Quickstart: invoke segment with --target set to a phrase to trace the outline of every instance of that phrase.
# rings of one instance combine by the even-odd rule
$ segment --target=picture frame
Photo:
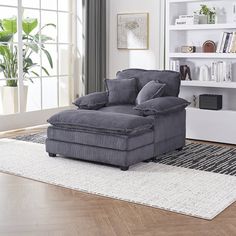
[[[120,13],[118,14],[117,15],[117,49],[130,50],[148,50],[149,48],[149,13]]]

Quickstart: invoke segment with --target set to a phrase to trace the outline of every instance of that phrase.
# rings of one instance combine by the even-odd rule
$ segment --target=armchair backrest
[[[179,93],[180,87],[181,78],[180,73],[172,71],[162,70],[164,71],[154,70],[133,69],[128,69],[121,71],[117,72],[117,79],[127,79],[136,78],[138,81],[138,87],[139,91],[141,90],[144,85],[153,80],[157,80],[161,83],[165,83],[166,87],[164,96],[174,96],[178,97]]]

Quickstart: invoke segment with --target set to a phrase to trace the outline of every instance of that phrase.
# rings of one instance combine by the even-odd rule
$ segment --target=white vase
[[[209,73],[209,69],[207,65],[203,65],[200,67],[199,80],[200,81],[209,81],[210,80]]]
[[[207,15],[199,15],[199,24],[207,24],[208,23],[208,19]]]
[[[2,86],[0,88],[0,92],[2,104],[2,111],[4,115],[11,114],[15,114],[15,113],[19,112],[18,103],[18,87]],[[22,103],[22,111],[24,112],[26,111],[27,99],[28,90],[28,86],[23,86]]]

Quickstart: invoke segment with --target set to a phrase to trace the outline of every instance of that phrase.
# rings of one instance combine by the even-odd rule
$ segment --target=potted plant
[[[194,13],[199,14],[199,23],[202,24],[215,24],[216,12],[215,8],[210,8],[206,5],[205,4],[201,4],[201,9],[197,12]]]
[[[0,92],[1,96],[3,113],[6,114],[10,114],[18,112],[18,80],[15,79],[18,78],[18,54],[17,47],[13,44],[13,40],[14,36],[17,32],[17,20],[16,17],[5,19],[0,20],[0,73],[1,71],[6,79],[6,85],[0,87]],[[42,30],[46,27],[50,26],[55,27],[55,24],[47,24],[42,27],[36,34],[32,34],[33,30],[38,26],[38,20],[34,18],[25,18],[22,22],[23,36],[22,34],[23,50],[23,81],[28,79],[32,82],[34,81],[28,77],[31,76],[40,76],[34,69],[39,66],[48,76],[49,74],[47,70],[44,66],[37,63],[33,62],[32,57],[33,54],[38,54],[41,50],[46,56],[48,61],[51,68],[53,68],[53,62],[50,53],[46,49],[44,43],[53,39],[46,35],[42,34]],[[27,97],[28,87],[23,85],[22,111],[26,111]]]

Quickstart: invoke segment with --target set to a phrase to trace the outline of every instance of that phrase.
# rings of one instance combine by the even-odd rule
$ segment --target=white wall
[[[109,78],[114,78],[117,71],[128,68],[160,69],[164,68],[163,67],[164,59],[164,23],[163,19],[164,7],[162,10],[164,0],[108,0],[108,8],[109,12],[108,19],[108,75]],[[117,13],[141,13],[145,12],[149,13],[149,50],[117,50]]]

